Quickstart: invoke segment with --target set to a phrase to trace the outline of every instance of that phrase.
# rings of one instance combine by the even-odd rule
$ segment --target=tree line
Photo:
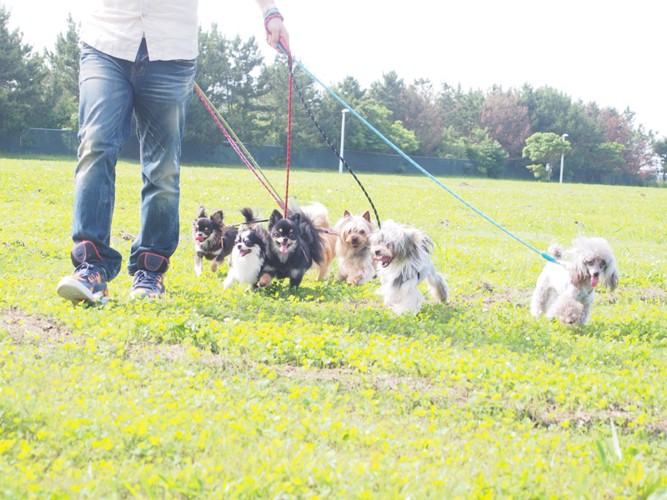
[[[576,174],[582,181],[601,182],[609,174],[636,174],[643,170],[660,170],[667,159],[667,138],[660,138],[635,121],[635,115],[629,108],[622,111],[576,100],[549,86],[534,88],[529,85],[506,89],[496,86],[484,91],[443,84],[437,86],[425,78],[408,83],[394,72],[388,72],[366,89],[351,75],[332,85],[330,89],[400,149],[410,156],[434,156],[469,160],[483,176],[499,177],[508,165],[529,169],[537,179],[548,179],[559,172],[558,159],[567,154],[566,179]],[[200,28],[197,83],[239,139],[246,145],[286,145],[287,138],[288,91],[290,72],[286,57],[277,54],[273,61],[265,62],[255,39],[226,38],[213,23],[208,31]],[[58,35],[53,49],[38,53],[22,41],[20,30],[9,31],[9,12],[0,5],[0,143],[15,140],[28,128],[77,128],[78,100],[79,27],[69,15],[66,32]],[[294,93],[291,134],[292,149],[326,147],[326,140],[339,145],[342,105],[295,65],[293,71]],[[203,105],[192,102],[184,140],[188,146],[212,151],[220,145],[223,137]],[[345,131],[345,150],[387,153],[395,152],[374,133],[357,120],[348,119]]]

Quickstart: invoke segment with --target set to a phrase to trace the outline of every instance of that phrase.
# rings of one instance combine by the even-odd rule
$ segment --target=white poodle
[[[545,314],[547,318],[557,318],[567,324],[583,325],[589,320],[594,299],[594,291],[601,277],[612,292],[618,286],[619,278],[614,255],[607,241],[599,237],[582,237],[575,240],[572,247],[563,252],[561,248],[555,245],[549,248],[548,253],[558,259],[557,263],[547,263],[539,277],[531,301],[530,312],[535,317]]]

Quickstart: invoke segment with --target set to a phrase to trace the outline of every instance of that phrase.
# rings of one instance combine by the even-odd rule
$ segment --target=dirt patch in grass
[[[71,340],[71,333],[68,329],[45,317],[39,315],[29,314],[12,308],[0,311],[0,328],[5,329],[10,337],[15,343],[20,344],[36,335],[42,340],[61,342],[65,340]]]
[[[528,304],[533,290],[519,290],[514,288],[503,286],[497,286],[487,281],[482,281],[476,287],[477,293],[461,295],[461,301],[465,303],[473,302],[477,302],[481,299],[487,308],[499,303],[504,304],[508,303],[517,304]]]
[[[644,288],[639,290],[637,294],[637,298],[642,301],[648,302],[667,303],[667,291],[659,289],[649,288]]]
[[[143,344],[137,343],[126,346],[125,357],[140,363],[145,363],[158,361],[195,364],[199,364],[216,368],[226,369],[231,367],[231,363],[225,359],[222,355],[209,352],[199,349],[178,344]]]
[[[352,369],[340,368],[308,368],[291,365],[278,365],[273,367],[278,376],[288,379],[321,383],[336,382],[350,390],[368,387],[380,392],[402,390],[419,393],[425,399],[436,405],[467,405],[467,396],[463,390],[451,387],[447,388],[428,378],[391,375],[364,374]],[[596,411],[567,411],[552,405],[521,410],[516,418],[528,418],[536,427],[543,428],[564,426],[584,428],[612,420],[627,433],[642,428],[658,436],[667,436],[667,420],[662,419],[643,426],[630,425],[637,419],[632,413],[619,408]],[[156,344],[138,343],[126,346],[125,357],[139,363],[149,363],[156,362],[197,364],[223,370],[254,371],[258,364],[249,359],[227,358],[222,355],[178,344]],[[52,348],[61,343],[78,341],[68,329],[48,318],[10,308],[0,311],[0,329],[6,330],[10,338],[17,344],[29,343],[38,345],[43,349]],[[526,296],[509,289],[491,292],[515,299]]]

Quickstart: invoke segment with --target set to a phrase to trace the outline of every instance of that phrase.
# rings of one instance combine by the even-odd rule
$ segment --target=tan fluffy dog
[[[337,238],[335,234],[332,230],[329,218],[328,211],[325,206],[318,202],[314,202],[310,205],[299,208],[305,213],[312,221],[320,236],[322,251],[322,260],[321,264],[314,262],[312,267],[317,269],[317,281],[321,281],[325,278],[334,259],[335,255],[335,243]]]
[[[369,237],[375,230],[375,226],[372,222],[368,210],[361,216],[354,216],[346,209],[343,216],[335,225],[334,230],[337,235],[336,244],[336,254],[338,265],[337,280],[345,281],[350,285],[361,285],[371,280],[376,274],[375,268],[370,251]]]

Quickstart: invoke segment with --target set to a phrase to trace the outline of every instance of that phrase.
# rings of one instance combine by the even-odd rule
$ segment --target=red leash
[[[217,125],[220,130],[224,135],[232,147],[241,159],[257,178],[260,182],[283,210],[287,210],[287,206],[274,191],[271,186],[267,185],[258,173],[252,164],[245,155],[234,139],[225,127],[207,97],[196,82],[194,88],[200,99]]]
[[[286,176],[285,201],[281,200],[277,194],[260,178],[255,169],[231,135],[227,130],[218,116],[216,111],[200,87],[195,83],[194,88],[200,99],[216,123],[218,127],[225,136],[229,143],[241,159],[253,173],[267,190],[282,209],[284,218],[288,217],[289,184],[291,160],[292,125],[293,79],[293,63],[291,54],[287,45],[282,39],[279,43],[279,47],[288,57],[289,76],[287,130],[286,161]]]
[[[293,81],[293,65],[291,53],[287,44],[282,39],[279,43],[279,48],[283,50],[287,56],[288,60],[289,76],[288,101],[287,132],[286,159],[286,188],[284,200],[285,200],[283,217],[288,218],[289,190],[289,183],[291,159],[292,120]]]

